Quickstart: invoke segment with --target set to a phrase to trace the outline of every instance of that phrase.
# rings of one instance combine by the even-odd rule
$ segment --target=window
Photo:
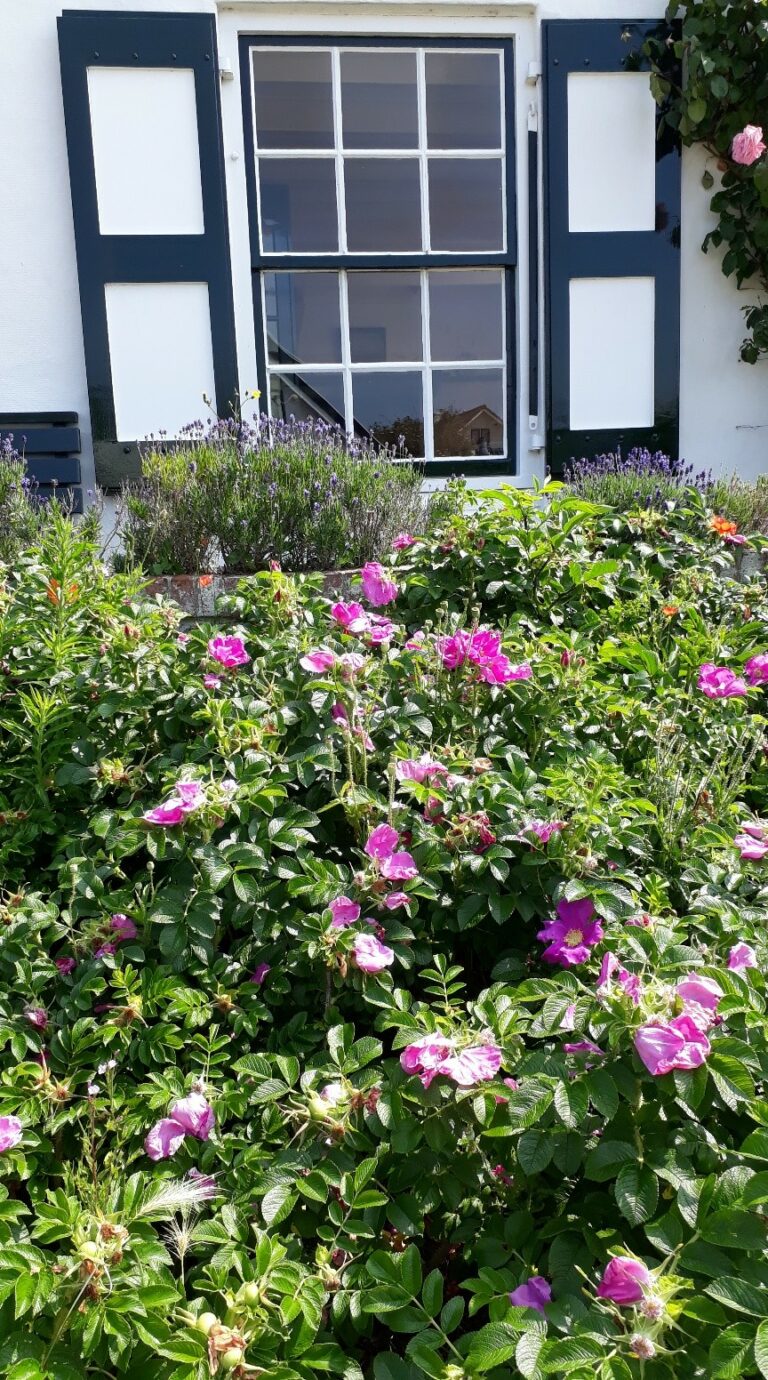
[[[471,468],[449,463],[483,457],[508,461],[512,451],[507,338],[513,297],[514,225],[505,109],[511,105],[511,56],[506,45],[401,44],[277,42],[246,40],[247,73],[246,139],[251,165],[251,219],[257,335],[265,403],[273,417],[323,418],[446,468]]]

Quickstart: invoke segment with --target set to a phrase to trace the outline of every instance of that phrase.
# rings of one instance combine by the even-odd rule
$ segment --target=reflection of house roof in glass
[[[480,418],[489,419],[501,427],[503,421],[494,410],[485,404],[480,404],[462,412],[452,413],[448,411],[441,415],[450,415],[452,420],[462,429],[469,426]]]

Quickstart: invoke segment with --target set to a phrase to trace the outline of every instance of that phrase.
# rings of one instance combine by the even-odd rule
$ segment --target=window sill
[[[294,14],[298,12],[335,13],[363,13],[373,10],[394,15],[400,13],[436,16],[440,14],[476,18],[512,18],[533,16],[537,12],[539,0],[216,0],[217,8],[224,12],[248,12],[253,13],[274,11]]]

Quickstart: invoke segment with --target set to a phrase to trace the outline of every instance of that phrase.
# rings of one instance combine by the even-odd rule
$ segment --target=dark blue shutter
[[[213,362],[218,414],[226,416],[237,397],[237,367],[234,314],[226,204],[215,16],[208,14],[65,11],[58,21],[61,68],[86,365],[97,480],[108,488],[140,470],[136,438],[117,440],[104,283],[208,283]],[[192,68],[196,94],[204,231],[198,235],[104,235],[100,233],[87,78],[88,67]]]
[[[659,32],[659,21],[625,21],[611,19],[544,22],[546,259],[548,464],[556,475],[570,458],[641,446],[677,455],[679,420],[680,272],[680,147],[670,131],[657,129],[655,195],[656,229],[646,231],[572,232],[569,227],[568,156],[568,77],[571,72],[637,72],[649,69],[642,51],[646,38]],[[655,280],[654,425],[571,430],[570,385],[570,281],[579,278],[635,277],[651,277]],[[594,158],[600,159],[601,129],[594,129]]]

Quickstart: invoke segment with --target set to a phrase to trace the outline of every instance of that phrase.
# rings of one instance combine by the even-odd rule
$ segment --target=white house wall
[[[0,412],[72,410],[79,412],[83,436],[83,482],[93,485],[93,468],[56,27],[62,0],[8,0],[0,5],[0,50],[4,57],[0,97],[0,183],[6,192],[0,226]],[[664,15],[664,0],[647,0],[641,5],[610,0],[545,0],[534,15],[521,12],[530,6],[469,0],[467,4],[315,0],[297,0],[293,6],[269,0],[247,5],[238,0],[76,0],[78,10],[217,12],[220,62],[230,64],[234,78],[222,82],[223,131],[241,390],[257,384],[237,37],[241,32],[362,35],[515,37],[518,146],[519,263],[518,417],[519,483],[527,484],[544,473],[543,452],[531,448],[527,393],[527,142],[525,136],[531,106],[539,108],[541,89],[526,82],[530,63],[541,62],[540,21],[555,18],[646,18]],[[744,333],[740,307],[750,298],[722,276],[716,255],[704,256],[699,246],[712,221],[701,178],[708,161],[700,150],[685,151],[683,158],[681,452],[698,467],[733,470],[748,478],[768,469],[768,364],[741,365],[737,352]],[[601,130],[594,129],[594,159],[601,158]]]

